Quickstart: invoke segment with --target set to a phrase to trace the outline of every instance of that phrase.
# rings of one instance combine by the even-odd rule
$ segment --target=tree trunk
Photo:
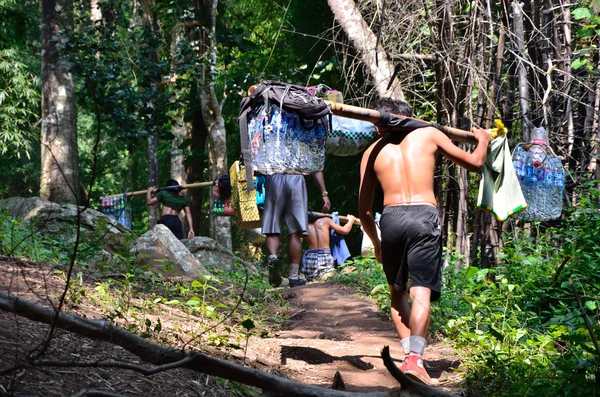
[[[159,164],[157,155],[159,144],[159,136],[157,114],[157,110],[154,104],[154,99],[152,95],[146,104],[146,120],[148,133],[147,144],[148,173],[147,178],[148,186],[159,186]],[[148,52],[149,61],[151,65],[155,65],[159,59],[156,52],[157,44],[154,35],[159,29],[154,10],[154,0],[142,0],[142,7],[144,15],[144,26],[150,37],[148,44],[150,48]],[[158,205],[148,206],[148,229],[152,228],[156,223],[160,216],[160,209]],[[151,93],[155,93],[157,89],[156,84],[157,81],[156,72],[152,70],[147,70],[147,78],[150,80],[148,89]]]
[[[193,117],[191,131],[191,145],[190,150],[195,155],[194,160],[188,163],[186,167],[186,173],[190,181],[200,181],[207,178],[204,177],[205,166],[204,162],[199,159],[197,153],[206,153],[206,146],[208,134],[207,128],[204,122],[201,109],[199,107],[193,110]],[[211,210],[205,204],[212,195],[212,191],[208,189],[193,189],[187,193],[190,200],[190,209],[193,215],[194,229],[197,235],[210,235],[207,231],[211,229],[207,223],[208,217],[204,216],[200,216],[206,210]]]
[[[386,53],[379,48],[376,48],[377,38],[363,18],[353,0],[328,0],[328,3],[336,19],[341,26],[343,30],[361,55],[364,67],[367,68],[375,89],[379,97],[389,97],[396,99],[405,100],[400,83],[396,79],[388,91],[387,88],[394,71],[394,66],[390,61]]]
[[[199,92],[203,118],[208,132],[210,146],[209,159],[211,180],[215,180],[220,176],[228,173],[225,124],[215,90],[216,67],[217,57],[216,28],[216,17],[218,0],[206,0],[204,4],[204,10],[210,18],[206,27],[208,32],[205,42],[208,52],[208,74],[202,83]],[[231,231],[231,222],[229,217],[219,216],[211,216],[211,237],[228,250],[232,248]]]
[[[181,183],[192,182],[188,180],[184,163],[185,158],[184,153],[185,149],[181,147],[183,143],[188,135],[189,126],[184,120],[184,107],[181,105],[173,119],[173,124],[171,130],[173,137],[171,148],[171,178]],[[175,71],[181,62],[181,56],[179,50],[179,46],[184,38],[184,33],[182,29],[174,29],[172,32],[170,53],[171,51],[171,66],[172,70],[170,80],[174,83],[177,79],[177,75]],[[179,215],[183,225],[184,236],[188,236],[189,226],[185,220],[185,212],[181,210]],[[192,189],[185,192],[188,199],[190,199]],[[194,228],[195,231],[199,231],[199,229]]]
[[[523,138],[526,142],[530,142],[530,134],[531,124],[529,118],[529,87],[526,68],[524,61],[526,58],[524,42],[523,14],[522,3],[512,2],[513,18],[513,24],[515,39],[515,48],[518,58],[518,74],[521,114],[523,121],[522,128],[523,134]]]
[[[63,36],[63,30],[73,30],[73,0],[42,0],[42,23],[41,28],[42,50],[42,116],[41,139],[41,171],[40,196],[45,199],[56,202],[80,203],[79,192],[79,173],[77,135],[77,115],[74,77],[71,70],[72,66],[65,53],[63,43],[68,43],[68,37]]]

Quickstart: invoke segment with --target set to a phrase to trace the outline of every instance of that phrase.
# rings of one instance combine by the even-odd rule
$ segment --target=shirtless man
[[[334,259],[331,254],[330,245],[330,231],[333,230],[337,233],[347,235],[351,230],[356,218],[352,215],[347,215],[347,222],[343,227],[334,222],[332,218],[319,216],[310,211],[308,212],[308,234],[305,238],[309,249],[304,252],[302,259],[302,272],[308,280],[313,279],[319,276],[323,276],[334,270]]]
[[[363,156],[361,164],[361,180],[359,196],[359,215],[363,228],[373,243],[377,260],[382,263],[391,292],[391,315],[405,353],[405,360],[400,369],[407,375],[425,384],[430,384],[430,378],[423,366],[423,356],[430,319],[430,303],[440,298],[442,269],[442,239],[434,191],[434,176],[436,157],[438,151],[448,159],[470,171],[479,172],[484,163],[490,138],[487,131],[474,127],[473,133],[478,142],[474,152],[468,153],[454,145],[446,135],[434,127],[425,127],[406,133],[390,133],[378,128],[382,138],[369,147]],[[384,193],[384,209],[380,220],[381,242],[378,237],[372,210],[375,187],[378,180]],[[390,106],[390,99],[379,110],[402,115],[408,115]]]

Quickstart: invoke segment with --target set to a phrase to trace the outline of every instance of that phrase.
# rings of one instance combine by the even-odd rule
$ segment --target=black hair
[[[315,222],[315,221],[324,217],[325,216],[317,215],[315,212],[314,214],[314,209],[310,206],[308,206],[308,219],[309,223]]]
[[[184,189],[182,188],[184,187],[180,186],[179,182],[173,179],[169,179],[165,184],[166,187],[171,187],[171,186],[175,187],[167,190],[169,191],[178,193]]]
[[[413,114],[409,104],[404,101],[400,100],[396,100],[388,97],[384,97],[376,100],[372,103],[371,108],[380,111],[397,114],[403,116],[412,117]]]

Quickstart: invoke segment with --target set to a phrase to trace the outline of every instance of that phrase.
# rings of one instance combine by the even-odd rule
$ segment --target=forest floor
[[[340,372],[349,391],[381,391],[399,387],[398,383],[386,370],[380,357],[380,351],[385,346],[390,346],[391,356],[399,367],[403,356],[400,344],[391,321],[381,319],[373,302],[359,297],[349,290],[324,281],[294,288],[280,288],[279,292],[290,304],[283,327],[265,337],[250,337],[246,351],[223,352],[222,356],[270,373],[308,384],[330,387],[336,370]],[[0,310],[0,395],[61,396],[73,396],[85,389],[101,390],[125,396],[209,396],[256,395],[251,389],[238,387],[224,380],[183,369],[176,369],[146,377],[131,371],[111,368],[47,367],[33,367],[23,363],[18,369],[2,374],[17,362],[26,363],[25,357],[36,348],[47,335],[49,327]],[[0,257],[0,289],[46,305],[55,304],[64,284],[64,277],[47,265],[27,261]],[[139,364],[139,358],[119,347],[59,330],[44,357],[45,360],[68,362],[77,360],[94,361],[109,359]],[[438,388],[460,395],[460,375],[454,371],[460,362],[452,347],[441,341],[432,340],[426,350],[426,367]],[[67,307],[68,311],[90,318],[102,318],[102,310],[88,302]],[[170,312],[161,314],[162,322],[173,329],[187,327],[182,316]],[[213,348],[209,354],[219,356],[219,351]]]

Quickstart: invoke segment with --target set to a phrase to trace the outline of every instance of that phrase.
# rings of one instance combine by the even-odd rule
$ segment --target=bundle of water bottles
[[[559,218],[562,212],[564,184],[564,170],[560,159],[552,155],[547,143],[548,137],[545,128],[534,128],[528,152],[520,145],[515,148],[512,158],[515,171],[519,180],[523,194],[527,203],[527,209],[515,215],[516,219],[527,221],[547,221]]]
[[[125,226],[131,229],[132,223],[132,216],[131,211],[126,194],[121,195],[101,197],[101,212],[111,218]]]

